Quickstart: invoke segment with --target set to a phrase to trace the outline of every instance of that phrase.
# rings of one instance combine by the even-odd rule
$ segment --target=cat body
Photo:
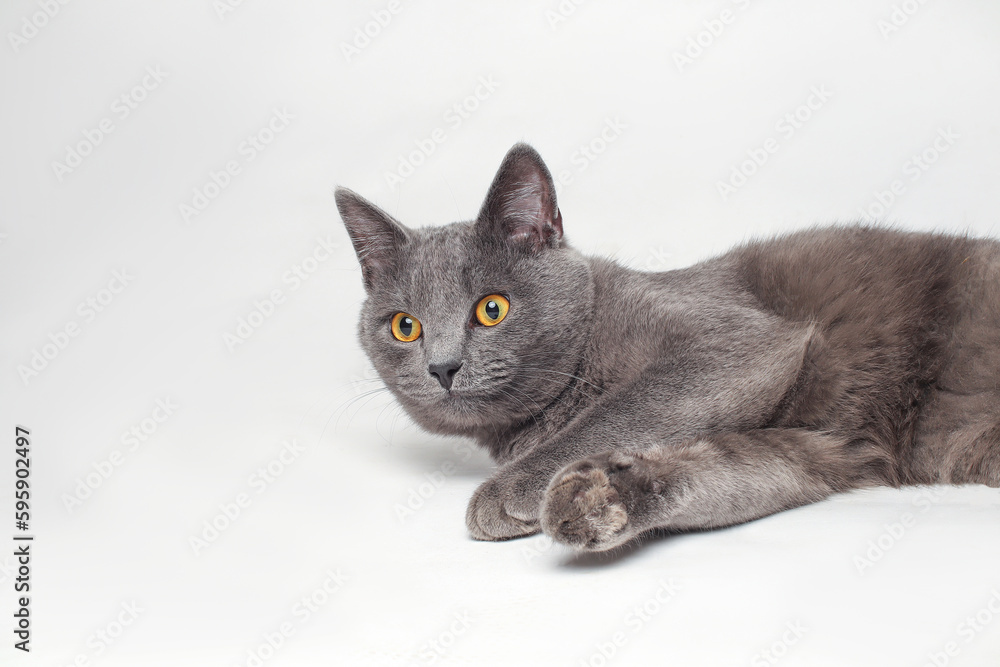
[[[743,246],[686,269],[650,274],[579,254],[566,243],[551,176],[535,150],[520,143],[507,154],[476,220],[411,231],[350,191],[337,190],[338,206],[359,256],[368,293],[359,327],[360,341],[384,381],[413,419],[429,431],[473,437],[500,465],[472,497],[466,516],[471,535],[479,539],[509,539],[543,530],[555,540],[586,550],[611,549],[650,529],[705,529],[747,521],[851,489],[877,485],[960,483],[1000,484],[1000,242],[857,226],[814,229]],[[407,342],[391,333],[395,316],[413,317],[418,337]],[[482,319],[477,304],[490,303],[500,320]]]

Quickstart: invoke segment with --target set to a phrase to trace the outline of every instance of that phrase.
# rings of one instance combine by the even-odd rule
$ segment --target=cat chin
[[[512,420],[508,418],[496,419],[496,396],[488,393],[468,391],[452,391],[426,403],[419,403],[399,398],[401,404],[412,419],[423,428],[431,432],[447,435],[475,436],[484,429],[494,430],[511,426]]]
[[[415,414],[411,412],[410,415],[419,426],[429,432],[442,435],[475,437],[486,426],[481,419],[474,418],[470,415],[465,416],[452,414],[444,414],[440,412],[431,415],[425,414]]]

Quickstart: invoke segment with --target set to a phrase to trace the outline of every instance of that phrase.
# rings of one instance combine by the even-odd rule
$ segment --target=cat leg
[[[571,433],[569,439],[562,438],[543,443],[502,466],[476,490],[469,502],[466,514],[466,523],[472,537],[479,540],[496,541],[531,535],[540,532],[539,517],[546,490],[555,474],[573,462],[608,449],[608,440],[603,438],[585,437],[584,433],[598,433],[597,429],[590,426],[593,421],[584,421],[582,429]]]
[[[607,451],[573,462],[555,475],[546,492],[539,522],[544,532],[559,542],[592,552],[611,549],[653,528],[704,529],[737,524],[822,499],[836,492],[873,485],[897,483],[890,456],[874,444],[853,442],[835,435],[802,429],[762,429],[746,432],[703,436],[681,444],[636,451]]]
[[[915,440],[909,456],[907,482],[918,484],[982,484],[1000,488],[1000,408],[1000,394],[993,390],[959,392],[936,387],[928,396],[922,409]]]
[[[466,523],[471,536],[478,540],[497,541],[532,535],[540,532],[538,517],[541,493],[546,482],[541,480],[533,484],[527,476],[496,474],[478,487],[467,506]]]
[[[977,424],[955,434],[950,443],[950,450],[941,466],[945,469],[941,477],[952,484],[982,484],[993,487],[1000,487],[1000,422],[989,424]]]
[[[475,492],[465,517],[472,537],[483,540],[502,540],[538,532],[541,506],[552,477],[570,463],[605,451],[651,448],[660,443],[683,443],[708,429],[744,430],[765,422],[798,375],[805,350],[813,333],[812,326],[789,326],[786,321],[751,312],[738,328],[745,337],[731,343],[730,351],[736,358],[721,357],[715,347],[686,351],[683,363],[668,360],[663,366],[651,366],[630,384],[610,392],[581,414],[557,436],[533,448],[519,458],[504,465]]]
[[[466,523],[472,537],[479,540],[496,541],[531,535],[540,532],[539,515],[545,491],[554,474],[568,464],[583,457],[601,451],[602,447],[578,440],[573,446],[547,443],[502,466],[476,490],[469,502],[466,515]]]

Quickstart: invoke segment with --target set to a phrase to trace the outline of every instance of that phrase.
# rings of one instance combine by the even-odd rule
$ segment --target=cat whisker
[[[376,429],[377,433],[382,436],[388,446],[392,446],[392,440],[394,432],[396,420],[401,412],[403,407],[397,402],[389,402],[383,407],[375,421]],[[390,426],[389,437],[385,438],[384,434],[382,433],[379,425],[383,415],[388,409],[396,410],[395,415]]]
[[[350,407],[362,399],[369,398],[382,392],[387,392],[388,388],[383,386],[378,388],[366,391],[345,401],[342,405],[333,410],[329,417],[324,424],[319,437],[319,441],[322,442],[323,437],[331,421],[336,417],[335,430],[339,429],[339,420]]]
[[[529,369],[521,369],[524,375],[535,380],[555,384],[560,388],[560,395],[573,391],[577,392],[577,398],[594,398],[597,396],[592,392],[588,392],[585,387],[580,386],[574,383],[567,383],[557,378],[539,374],[535,374]]]
[[[339,398],[338,392],[327,392],[318,399],[312,403],[302,415],[297,424],[293,432],[297,433],[312,410],[318,405],[325,402],[326,404],[321,413],[325,413],[328,405]]]
[[[551,405],[557,402],[568,408],[572,408],[573,404],[569,402],[568,398],[563,395],[564,391],[571,388],[579,392],[584,397],[588,396],[583,390],[578,387],[572,387],[568,385],[562,385],[563,391],[553,397],[551,395],[549,404],[542,408],[541,411],[543,412]],[[556,382],[556,380],[542,376],[528,376],[535,379],[547,382]]]
[[[349,417],[346,427],[349,430],[354,418],[372,399],[377,397],[384,392],[388,392],[388,388],[383,388],[371,391],[365,399]],[[377,417],[376,419],[376,429],[377,427]],[[339,418],[338,423],[339,425]]]
[[[576,375],[559,371],[537,367],[523,367],[524,370],[532,370],[555,374],[567,377],[579,381],[592,387],[603,394],[603,389],[600,387]]]
[[[518,403],[528,412],[530,417],[535,421],[536,427],[538,424],[538,420],[535,411],[531,410],[525,403],[512,394],[508,393],[505,389],[509,388],[513,389],[513,387],[509,387],[500,389],[499,394],[505,397],[512,399]]]

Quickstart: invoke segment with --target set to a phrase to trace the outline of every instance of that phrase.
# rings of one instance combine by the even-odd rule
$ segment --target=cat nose
[[[455,375],[462,365],[462,361],[450,361],[442,363],[429,364],[429,373],[435,377],[444,389],[450,390]]]

